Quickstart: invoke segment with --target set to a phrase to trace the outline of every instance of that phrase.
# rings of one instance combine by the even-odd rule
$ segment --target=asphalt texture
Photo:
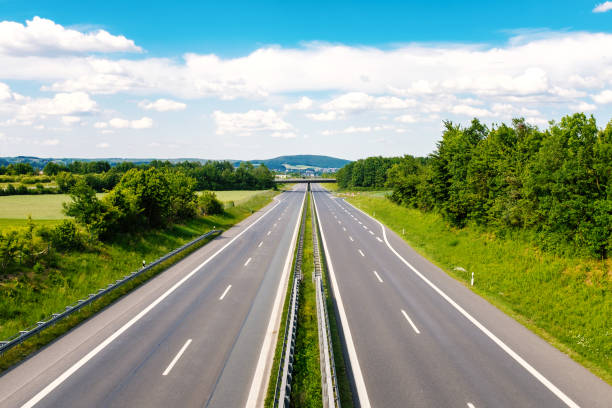
[[[300,213],[306,186],[302,185],[276,196],[274,202],[224,233],[142,286],[43,349],[32,357],[0,377],[0,407],[36,406],[41,407],[237,407],[246,403],[279,286],[282,282],[284,266],[292,245],[292,238]]]
[[[337,304],[348,353],[357,405],[379,407],[535,407],[612,407],[612,387],[506,315],[411,249],[400,237],[351,205],[316,185],[313,190],[330,270],[331,285]],[[408,266],[400,256],[413,267]]]

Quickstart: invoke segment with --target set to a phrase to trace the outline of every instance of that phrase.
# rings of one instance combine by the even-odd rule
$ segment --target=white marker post
[[[471,286],[475,285],[474,284],[474,272],[472,272],[471,275]]]

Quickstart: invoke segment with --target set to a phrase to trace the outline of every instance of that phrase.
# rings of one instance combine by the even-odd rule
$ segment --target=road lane
[[[216,389],[225,368],[235,355],[241,355],[244,363],[240,378],[235,379],[235,386],[247,392],[239,394],[244,405],[257,360],[269,319],[274,298],[268,294],[276,290],[281,278],[284,260],[291,246],[291,235],[298,218],[305,191],[302,185],[298,191],[282,193],[274,203],[225,233],[221,237],[195,252],[168,270],[63,337],[24,363],[0,377],[0,406],[14,407],[24,404],[68,370],[140,313],[164,293],[194,271],[190,277],[111,342],[38,401],[35,406],[59,406],[63,407],[102,406],[185,407],[206,405],[213,396],[221,399],[228,389]],[[161,375],[177,352],[185,343],[185,339],[193,339],[184,355],[166,376]],[[203,266],[198,266],[234,239],[234,242]],[[277,217],[286,217],[286,222],[273,229]],[[252,259],[245,269],[244,260],[248,258]]]
[[[367,392],[370,406],[400,407],[405,406],[465,406],[469,403],[477,407],[559,407],[568,405],[485,334],[403,263],[380,238],[382,230],[377,222],[316,186],[313,190],[321,224],[329,248],[328,259],[332,263]],[[399,237],[386,230],[394,247],[416,264],[422,274],[444,284],[444,290],[511,347],[521,353],[528,349],[524,356],[541,373],[580,406],[605,407],[612,401],[611,388],[600,380],[483,300],[410,249]],[[384,286],[372,278],[373,269],[386,277]],[[355,258],[355,251],[362,248],[368,256]],[[346,232],[336,223],[341,220]]]

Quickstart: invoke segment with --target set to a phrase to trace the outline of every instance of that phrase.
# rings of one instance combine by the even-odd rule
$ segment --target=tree
[[[199,207],[204,215],[222,214],[223,210],[223,206],[221,202],[217,198],[215,193],[208,191],[204,191],[200,196],[198,200]]]

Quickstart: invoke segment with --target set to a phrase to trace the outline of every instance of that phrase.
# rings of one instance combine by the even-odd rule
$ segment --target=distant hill
[[[273,170],[282,171],[294,169],[304,170],[309,168],[316,170],[323,168],[340,168],[349,163],[349,160],[342,159],[328,156],[316,155],[292,155],[288,156],[282,156],[265,160],[249,160],[254,164],[264,164],[269,168]],[[52,162],[68,164],[74,161],[91,161],[100,160],[107,161],[112,165],[122,162],[132,162],[136,164],[146,164],[156,159],[146,158],[98,158],[94,159],[72,158],[41,158],[30,156],[18,156],[16,157],[0,157],[0,165],[6,165],[12,163],[29,163],[35,168],[42,169],[47,163]],[[172,163],[187,161],[204,163],[210,160],[205,159],[190,158],[168,159]],[[243,161],[241,160],[227,160],[237,166]]]
[[[342,159],[328,156],[316,155],[293,155],[289,156],[282,156],[265,160],[250,160],[251,163],[256,164],[264,164],[269,168],[275,170],[282,170],[296,168],[311,168],[315,169],[322,168],[340,168],[349,163],[349,160]]]

